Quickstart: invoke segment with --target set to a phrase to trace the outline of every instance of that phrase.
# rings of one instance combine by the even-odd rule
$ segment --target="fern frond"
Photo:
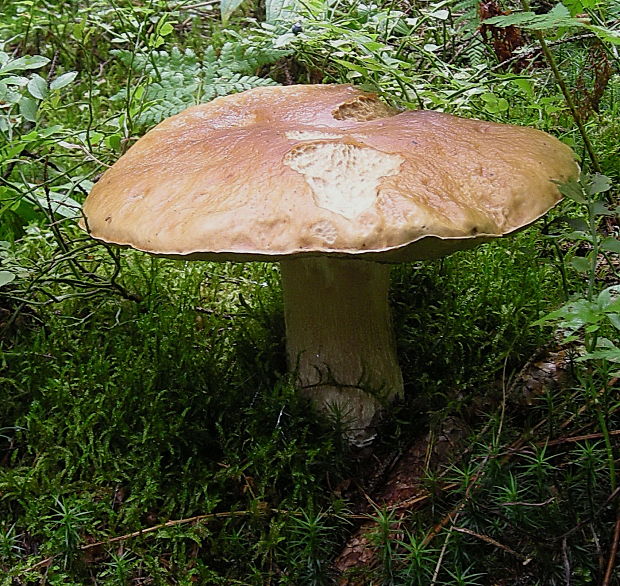
[[[486,63],[488,58],[487,53],[487,46],[477,37],[473,37],[470,42],[464,50],[462,57],[466,63],[474,67]]]
[[[243,91],[251,88],[277,84],[272,79],[257,76],[260,68],[273,63],[290,52],[279,49],[254,47],[237,42],[226,42],[219,52],[212,46],[207,47],[201,60],[190,48],[182,51],[175,47],[169,51],[153,51],[149,53],[135,53],[125,50],[118,50],[114,52],[121,62],[135,71],[145,80],[145,90],[140,97],[139,111],[134,118],[137,123],[151,126],[191,105],[208,101],[216,97]],[[130,99],[130,92],[124,89],[111,98],[115,100]]]
[[[456,16],[455,20],[455,24],[464,29],[462,30],[471,32],[475,31],[480,23],[479,14],[479,0],[457,0],[451,4],[451,11]]]

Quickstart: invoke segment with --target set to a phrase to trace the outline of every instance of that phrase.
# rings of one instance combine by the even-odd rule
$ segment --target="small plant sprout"
[[[5,561],[9,561],[22,552],[23,548],[21,545],[21,540],[23,535],[17,533],[15,524],[9,525],[4,524],[0,524],[0,560]]]
[[[280,261],[289,365],[300,389],[319,409],[328,410],[337,404],[348,417],[347,437],[353,445],[364,445],[375,439],[377,422],[388,404],[403,393],[403,381],[398,362],[388,300],[390,263],[441,257],[519,230],[543,215],[562,198],[554,181],[564,182],[578,174],[572,151],[553,137],[534,129],[459,118],[431,111],[397,111],[374,96],[343,84],[257,88],[197,106],[164,121],[139,140],[97,183],[84,204],[84,225],[94,238],[158,255],[191,260]]]
[[[43,518],[50,523],[50,527],[53,527],[53,533],[52,538],[57,541],[63,552],[63,567],[67,568],[73,563],[79,554],[79,546],[81,539],[81,532],[87,523],[91,520],[92,516],[90,511],[81,510],[78,505],[69,505],[63,498],[56,498],[56,508],[52,510],[52,514]]]

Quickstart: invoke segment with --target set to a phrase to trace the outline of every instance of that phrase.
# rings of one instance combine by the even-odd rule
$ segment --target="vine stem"
[[[591,162],[593,169],[600,174],[602,171],[595,152],[584,125],[568,87],[558,67],[554,57],[547,44],[542,31],[536,30],[533,32],[541,48],[543,54],[563,95],[566,104],[569,109],[578,129]],[[520,0],[523,8],[527,13],[531,11],[529,0]]]

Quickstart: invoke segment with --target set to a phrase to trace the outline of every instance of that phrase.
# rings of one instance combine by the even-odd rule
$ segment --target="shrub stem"
[[[536,30],[533,32],[541,48],[543,54],[563,95],[566,104],[569,109],[581,136],[586,150],[589,156],[593,169],[600,174],[602,171],[593,147],[569,89],[561,74],[554,57],[547,44],[542,31]],[[530,12],[531,10],[529,0],[521,0],[521,5],[525,11]]]

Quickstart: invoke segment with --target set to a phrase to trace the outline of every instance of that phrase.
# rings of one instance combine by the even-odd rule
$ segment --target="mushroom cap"
[[[460,118],[431,111],[396,111],[374,96],[347,85],[299,85],[257,88],[195,106],[165,120],[138,140],[97,182],[85,202],[83,224],[94,238],[159,255],[207,260],[272,260],[321,254],[390,262],[438,257],[520,229],[538,219],[562,198],[555,184],[576,176],[579,171],[570,148],[546,133],[530,128]]]

